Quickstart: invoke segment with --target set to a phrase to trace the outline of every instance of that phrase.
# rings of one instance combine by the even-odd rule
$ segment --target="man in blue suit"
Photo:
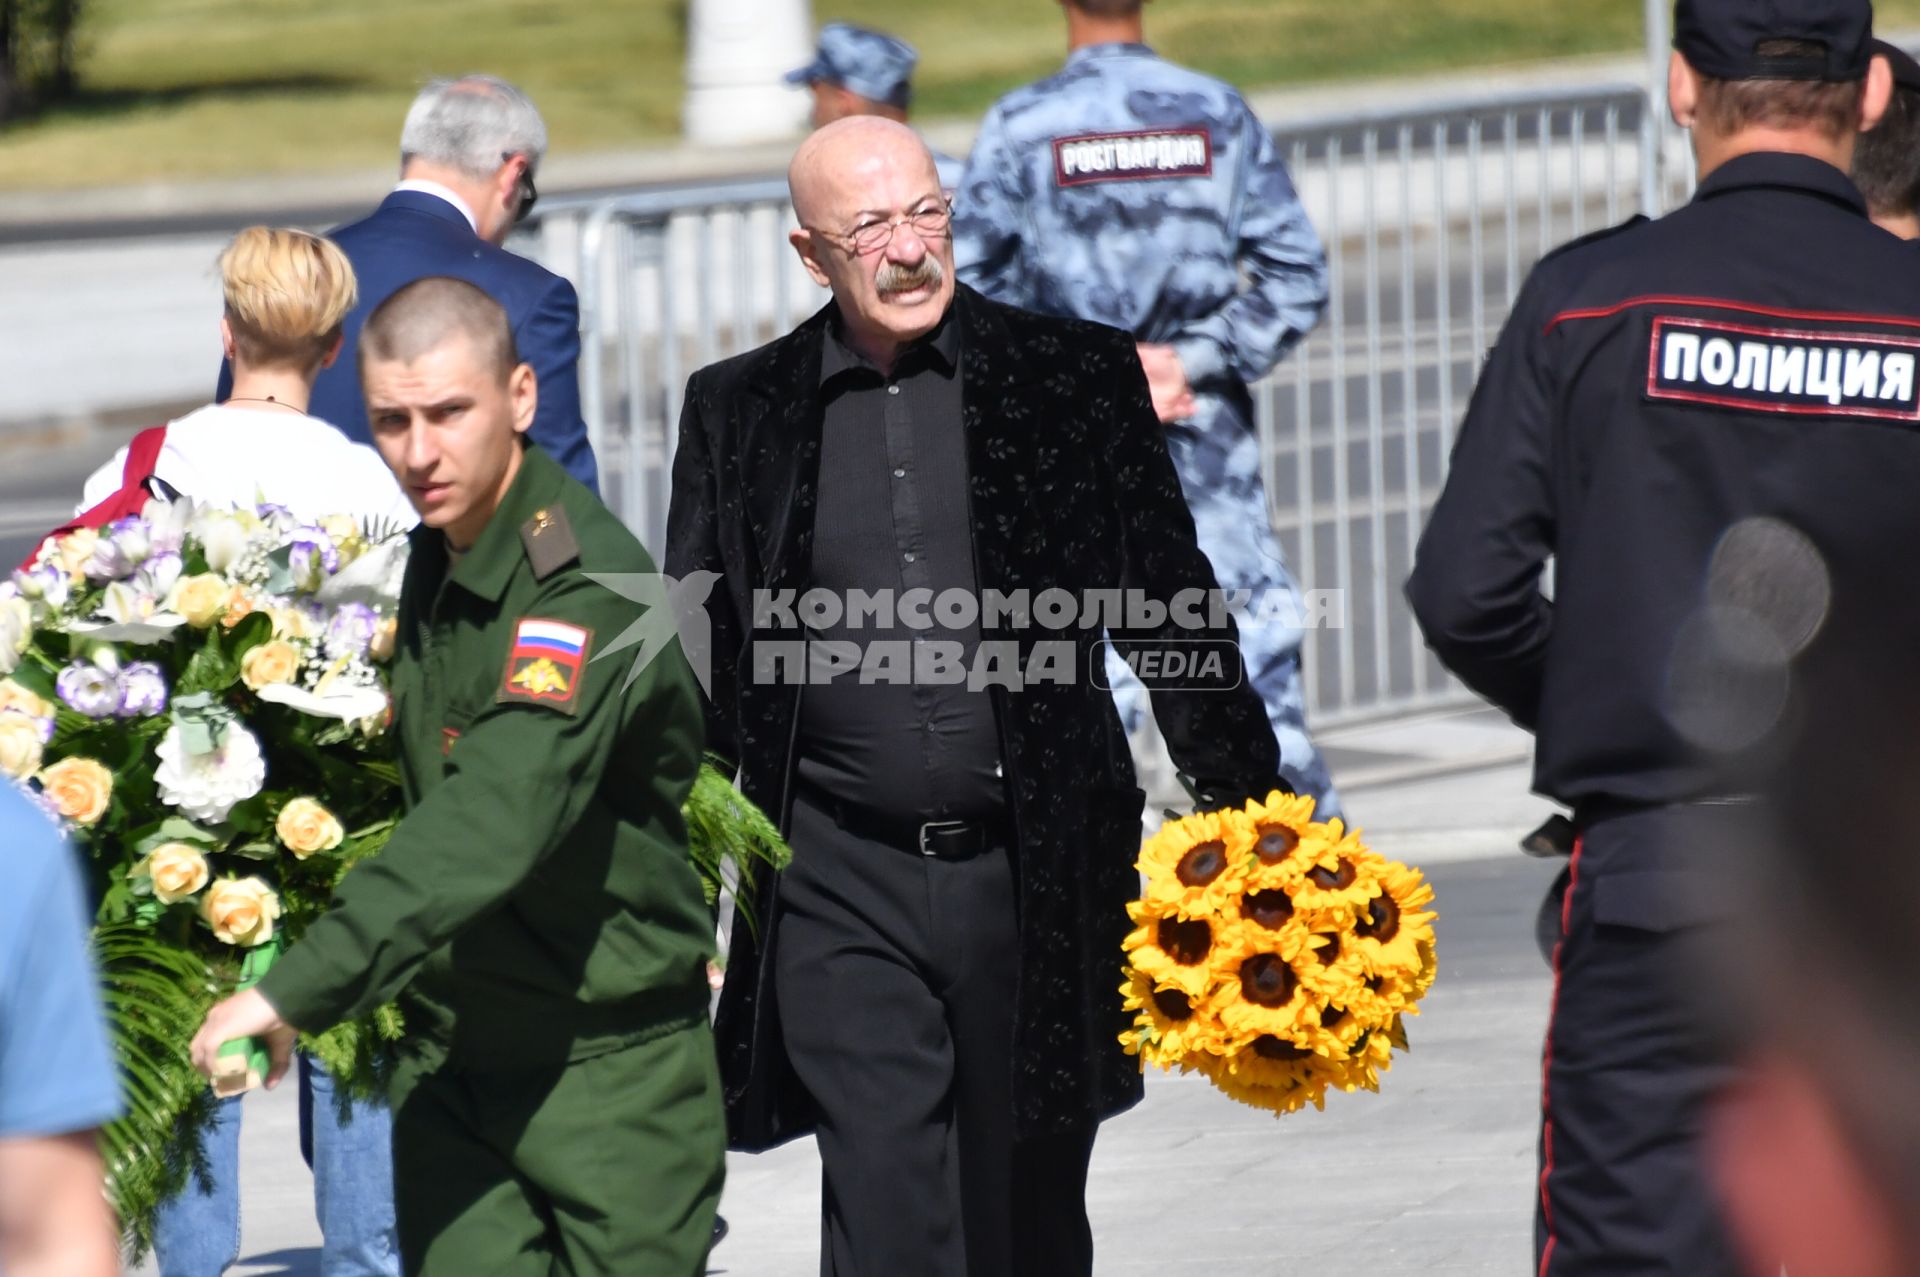
[[[547,148],[547,130],[534,104],[516,87],[492,76],[473,75],[430,83],[417,96],[406,117],[401,140],[401,181],[372,214],[329,233],[353,264],[360,288],[357,304],[346,320],[340,358],[317,379],[308,410],[361,443],[371,442],[359,380],[356,342],[367,315],[403,286],[426,276],[449,276],[466,280],[486,291],[508,311],[519,356],[537,372],[538,408],[529,436],[572,475],[597,492],[597,470],[580,407],[576,368],[580,350],[578,299],[569,281],[500,246],[537,199],[533,178]],[[223,369],[219,399],[227,396],[230,380]]]

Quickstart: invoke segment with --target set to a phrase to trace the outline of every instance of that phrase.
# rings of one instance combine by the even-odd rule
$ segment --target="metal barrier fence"
[[[1400,593],[1419,530],[1439,488],[1453,432],[1481,361],[1529,267],[1556,244],[1663,203],[1645,90],[1622,83],[1299,123],[1275,134],[1330,258],[1330,301],[1322,324],[1255,389],[1271,518],[1302,587],[1345,590],[1345,625],[1310,632],[1305,653],[1310,714],[1321,723],[1469,700],[1427,654]],[[582,306],[581,390],[609,504],[656,550],[663,542],[670,464],[686,377],[698,367],[773,339],[825,301],[785,242],[793,221],[782,180],[770,179],[620,198],[547,221],[547,256],[578,281]]]

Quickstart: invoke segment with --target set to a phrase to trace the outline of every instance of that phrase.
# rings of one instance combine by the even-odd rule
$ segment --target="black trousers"
[[[1587,830],[1570,866],[1570,884],[1561,904],[1554,1005],[1545,1051],[1539,1194],[1535,1229],[1537,1277],[1733,1277],[1741,1272],[1705,1173],[1699,1148],[1705,1101],[1733,1075],[1713,1043],[1691,983],[1710,920],[1710,885],[1685,868],[1685,838],[1706,835],[1699,822],[1653,815],[1604,821]]]
[[[1085,1185],[1094,1132],[1017,1140],[1012,1117],[1012,1048],[1018,964],[1017,896],[1006,850],[946,862],[849,834],[803,798],[795,804],[791,836],[796,858],[782,878],[775,977],[788,1056],[821,1110],[818,1138],[823,1174],[822,1277],[1089,1277],[1093,1242],[1085,1211]]]

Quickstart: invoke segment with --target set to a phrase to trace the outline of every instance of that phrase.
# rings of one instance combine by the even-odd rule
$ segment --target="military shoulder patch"
[[[593,636],[591,630],[560,621],[528,616],[517,621],[497,702],[524,702],[547,706],[570,714],[577,712],[579,684]]]
[[[537,581],[543,581],[568,564],[579,559],[580,550],[564,508],[555,505],[538,510],[533,517],[525,521],[520,530],[524,549]]]
[[[1212,170],[1211,134],[1206,128],[1081,135],[1053,139],[1056,186],[1064,187],[1099,182],[1208,176]]]
[[[1796,415],[1860,417],[1920,424],[1920,339],[1846,330],[1819,323],[1816,315],[1790,326],[1749,324],[1661,315],[1654,318],[1647,364],[1646,397],[1656,400],[1677,400],[1745,410]]]

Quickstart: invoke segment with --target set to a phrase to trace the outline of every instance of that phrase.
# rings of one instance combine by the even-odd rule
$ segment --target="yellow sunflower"
[[[1215,1000],[1219,1022],[1230,1040],[1237,1043],[1266,1035],[1285,1037],[1305,1026],[1316,1024],[1320,1003],[1298,978],[1295,967],[1282,953],[1268,949],[1246,951],[1237,965],[1219,971],[1220,981]]]
[[[1420,968],[1418,974],[1412,979],[1412,997],[1416,1000],[1423,997],[1431,988],[1437,974],[1437,954],[1434,940],[1430,937],[1420,941],[1417,947],[1420,957]]]
[[[1220,1023],[1211,999],[1196,1001],[1178,989],[1162,987],[1144,973],[1129,967],[1122,989],[1125,1009],[1136,1013],[1134,1026],[1119,1037],[1126,1051],[1163,1070],[1224,1047]]]
[[[1329,1002],[1318,1009],[1314,1025],[1295,1035],[1296,1043],[1310,1047],[1317,1053],[1335,1060],[1345,1059],[1364,1047],[1369,1037],[1369,1024],[1343,1004]]]
[[[1223,918],[1184,919],[1173,913],[1156,916],[1137,902],[1128,909],[1140,925],[1128,936],[1124,946],[1131,966],[1160,985],[1178,989],[1194,1001],[1204,1000],[1215,980],[1215,967],[1241,948],[1237,925]]]
[[[1371,858],[1355,835],[1338,833],[1338,821],[1330,823],[1327,838],[1305,844],[1313,859],[1292,892],[1295,908],[1302,912],[1350,921],[1363,916],[1370,902],[1383,890]]]
[[[1293,957],[1292,967],[1301,984],[1318,998],[1345,1006],[1354,990],[1364,984],[1368,974],[1350,933],[1345,931],[1313,931],[1308,948]]]
[[[1409,981],[1370,975],[1344,995],[1344,1006],[1367,1031],[1383,1029],[1404,1013],[1418,1014]]]
[[[1250,888],[1290,890],[1313,863],[1312,847],[1325,840],[1326,826],[1310,821],[1313,801],[1310,797],[1281,794],[1276,791],[1263,803],[1248,802],[1240,815],[1249,828],[1253,841],[1247,876]]]
[[[1433,912],[1422,909],[1433,901],[1433,890],[1417,871],[1397,862],[1384,862],[1377,873],[1381,891],[1369,901],[1353,928],[1353,949],[1362,957],[1370,974],[1416,974],[1422,967],[1421,945],[1431,947]]]
[[[1247,864],[1251,857],[1252,831],[1239,812],[1199,812],[1166,824],[1144,843],[1136,866],[1147,877],[1143,900],[1158,909],[1172,909],[1188,919],[1224,913],[1241,890]]]
[[[1390,1070],[1392,1053],[1396,1046],[1405,1049],[1405,1036],[1397,1031],[1397,1020],[1394,1028],[1364,1035],[1338,1064],[1340,1076],[1328,1083],[1348,1092],[1359,1089],[1379,1091],[1379,1074]]]
[[[1367,976],[1361,988],[1350,995],[1348,1006],[1367,1009],[1370,1022],[1388,1022],[1395,1016],[1419,1013],[1418,1003],[1421,993],[1413,978],[1394,975]]]
[[[1256,889],[1250,887],[1233,904],[1244,943],[1251,948],[1274,950],[1291,959],[1297,951],[1305,946],[1311,933],[1310,920],[1297,911],[1288,892],[1276,887]]]
[[[1317,1109],[1324,1109],[1325,1083],[1309,1068],[1296,1063],[1292,1053],[1300,1049],[1278,1038],[1264,1037],[1232,1057],[1209,1057],[1196,1068],[1231,1099],[1284,1116],[1312,1104]],[[1312,1052],[1304,1052],[1305,1058],[1312,1059]],[[1257,1055],[1264,1047],[1268,1055]]]
[[[1316,1108],[1324,1108],[1324,1098],[1328,1088],[1350,1091],[1367,1085],[1371,1074],[1344,1054],[1333,1056],[1310,1045],[1304,1038],[1282,1038],[1267,1036],[1257,1039],[1228,1059],[1226,1071],[1243,1085],[1283,1094],[1290,1088],[1299,1088],[1303,1102],[1313,1102]]]
[[[1261,864],[1277,864],[1287,858],[1308,833],[1313,824],[1314,799],[1310,796],[1286,794],[1276,790],[1270,793],[1264,804],[1248,799],[1243,813],[1255,832],[1255,851]]]

